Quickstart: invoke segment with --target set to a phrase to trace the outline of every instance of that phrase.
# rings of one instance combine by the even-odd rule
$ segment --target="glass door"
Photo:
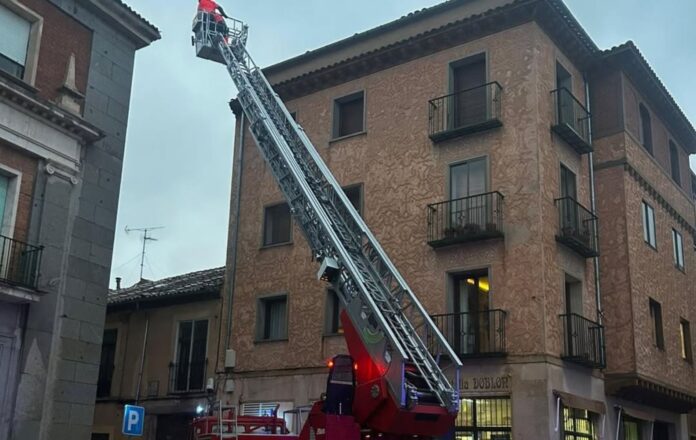
[[[490,351],[492,338],[496,337],[491,331],[490,319],[488,315],[490,286],[487,272],[479,273],[465,274],[458,276],[454,279],[453,312],[454,348],[457,353],[463,355],[473,355]]]

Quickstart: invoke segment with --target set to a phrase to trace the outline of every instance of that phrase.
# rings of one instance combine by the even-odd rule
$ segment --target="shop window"
[[[511,402],[509,397],[497,397],[495,398],[466,398],[461,400],[459,413],[455,422],[455,436],[456,440],[512,440],[512,432]]]
[[[572,408],[563,408],[563,440],[596,440],[597,436],[590,411]]]

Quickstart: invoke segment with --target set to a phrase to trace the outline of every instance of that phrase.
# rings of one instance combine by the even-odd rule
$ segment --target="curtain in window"
[[[286,322],[286,302],[285,298],[280,300],[272,300],[267,303],[267,333],[268,339],[281,339],[285,338]]]
[[[0,6],[0,54],[14,62],[23,66],[26,64],[26,60],[31,24],[4,6]]]

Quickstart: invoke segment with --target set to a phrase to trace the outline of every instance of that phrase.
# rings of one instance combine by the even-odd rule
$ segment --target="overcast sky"
[[[125,227],[165,226],[152,234],[159,240],[148,244],[144,278],[156,279],[196,270],[225,265],[234,129],[234,118],[226,103],[237,93],[223,66],[195,58],[190,42],[190,28],[196,0],[125,0],[138,12],[160,28],[163,39],[137,54],[113,262],[112,277],[121,276],[125,287],[139,280],[140,233],[125,233]],[[696,121],[696,92],[693,75],[696,70],[696,27],[692,22],[696,14],[696,2],[692,0],[565,0],[571,10],[600,48],[609,48],[630,39],[635,42],[691,121]],[[435,0],[298,0],[294,1],[266,0],[245,1],[219,0],[228,14],[244,20],[250,27],[249,49],[257,64],[266,66],[395,19],[412,11],[439,3]],[[696,157],[691,167],[696,169]]]

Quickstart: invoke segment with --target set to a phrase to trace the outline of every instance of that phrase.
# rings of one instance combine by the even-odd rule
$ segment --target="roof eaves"
[[[617,59],[623,56],[628,56],[635,62],[628,67],[635,66],[639,67],[642,72],[633,72],[631,73],[642,74],[653,84],[655,90],[673,112],[683,133],[682,146],[688,150],[691,154],[696,154],[696,130],[693,125],[669,91],[637,47],[634,42],[629,40],[625,43],[602,52],[602,56],[598,63],[615,58]]]
[[[99,12],[111,22],[119,27],[121,31],[135,43],[138,49],[142,48],[161,38],[160,30],[138,13],[132,8],[121,0],[81,0],[86,5]]]

